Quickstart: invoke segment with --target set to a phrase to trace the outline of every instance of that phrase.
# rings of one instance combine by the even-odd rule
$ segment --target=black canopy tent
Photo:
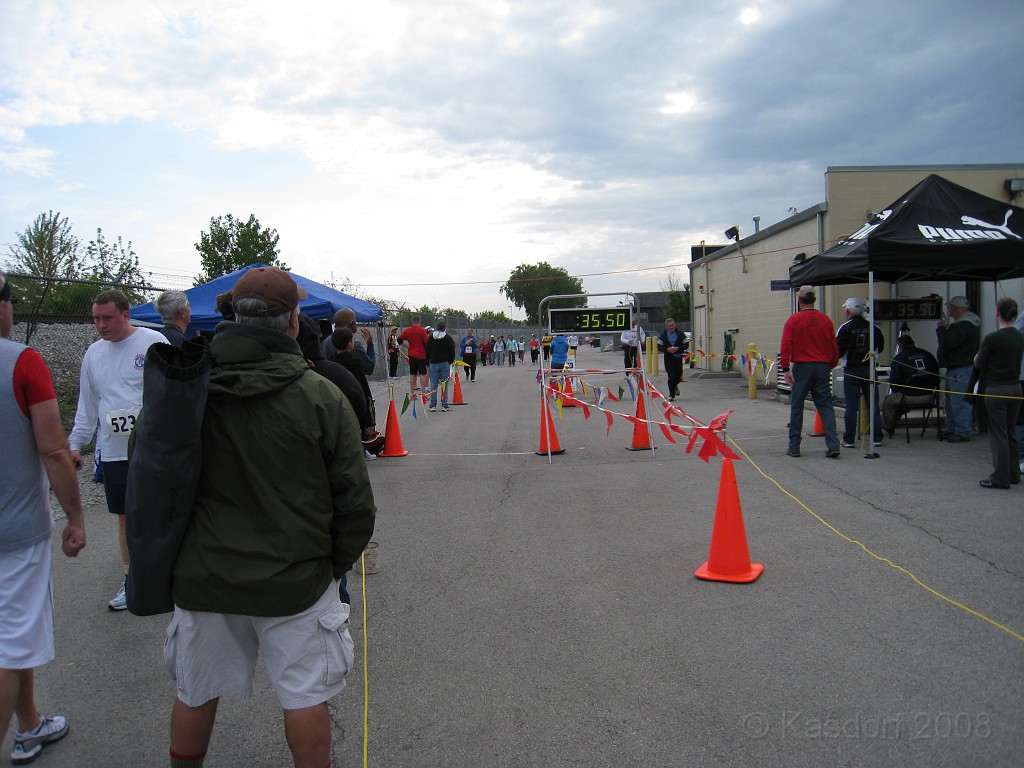
[[[874,283],[876,279],[892,283],[917,280],[960,281],[988,281],[1024,277],[1024,209],[985,196],[932,174],[899,198],[856,232],[844,238],[824,253],[790,268],[790,285],[831,285],[868,282],[869,306],[874,307]],[[872,386],[870,410],[874,411],[874,390]],[[870,378],[875,379],[873,358]]]
[[[986,281],[1024,277],[1024,209],[985,196],[932,174],[899,198],[856,232],[841,240],[829,250],[790,269],[790,285],[828,285],[868,282],[870,278],[893,283],[911,280]]]

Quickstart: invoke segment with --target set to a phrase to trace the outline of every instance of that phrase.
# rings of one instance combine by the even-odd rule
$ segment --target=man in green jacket
[[[344,678],[353,661],[353,643],[348,631],[348,607],[339,600],[337,581],[358,557],[373,533],[375,508],[356,418],[348,401],[336,386],[309,368],[295,340],[298,333],[298,301],[306,294],[285,271],[263,267],[248,270],[231,291],[235,322],[222,322],[211,345],[215,356],[202,428],[202,470],[191,517],[174,569],[173,594],[175,608],[165,645],[165,663],[176,681],[177,695],[171,718],[171,767],[203,766],[220,696],[250,697],[257,656],[261,656],[284,713],[285,735],[296,766],[326,766],[330,763],[331,725],[326,702],[346,687]]]

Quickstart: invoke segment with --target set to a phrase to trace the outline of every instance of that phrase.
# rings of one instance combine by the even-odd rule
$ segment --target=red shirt
[[[14,368],[12,380],[15,397],[20,409],[26,417],[29,417],[29,407],[56,397],[50,372],[43,359],[35,349],[27,348],[19,356]]]
[[[429,335],[423,327],[418,325],[413,325],[406,329],[398,338],[400,343],[408,340],[409,346],[408,354],[410,358],[414,358],[422,360],[426,360],[426,352],[425,345],[429,337]]]
[[[828,363],[831,369],[838,365],[839,357],[838,347],[833,324],[829,317],[816,309],[803,309],[790,316],[784,326],[781,343],[780,356],[780,367],[784,369],[789,368],[791,363],[815,362]]]

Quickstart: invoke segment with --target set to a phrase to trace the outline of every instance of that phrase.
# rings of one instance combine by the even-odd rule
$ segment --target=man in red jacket
[[[838,365],[839,355],[834,326],[828,316],[814,308],[816,297],[813,286],[803,286],[797,291],[798,309],[787,321],[783,330],[780,355],[780,368],[784,373],[784,380],[791,389],[791,408],[788,456],[799,457],[803,420],[804,402],[809,393],[820,415],[825,432],[826,454],[827,458],[839,458],[840,454],[831,386],[831,370]]]

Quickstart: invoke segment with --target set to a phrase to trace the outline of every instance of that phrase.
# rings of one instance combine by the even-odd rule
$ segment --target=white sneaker
[[[364,449],[364,459],[367,461],[372,461],[377,459],[377,455],[373,454],[369,452]]]
[[[840,444],[841,448],[855,448],[857,444],[844,441],[843,440]]]
[[[53,716],[41,716],[40,726],[31,731],[24,731],[16,730],[14,738],[15,742],[11,756],[11,760],[14,765],[22,765],[34,761],[39,755],[45,745],[60,740],[68,733],[69,727],[65,717],[55,715]]]
[[[435,406],[431,406],[429,407],[428,408],[428,412],[435,413],[437,409],[436,408]]]
[[[108,606],[109,610],[114,611],[122,611],[127,609],[125,586],[125,582],[123,582],[114,598],[109,601]]]

